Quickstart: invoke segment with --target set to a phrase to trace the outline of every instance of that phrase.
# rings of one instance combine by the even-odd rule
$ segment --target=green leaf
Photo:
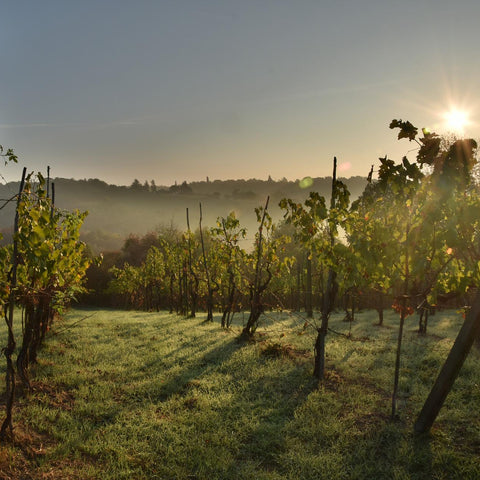
[[[390,129],[398,128],[401,130],[398,134],[398,139],[407,138],[411,141],[414,140],[418,133],[418,129],[412,125],[409,121],[405,121],[399,120],[394,119],[390,124]]]

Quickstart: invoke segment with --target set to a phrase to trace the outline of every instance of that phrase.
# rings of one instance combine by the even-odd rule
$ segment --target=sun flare
[[[464,129],[469,123],[469,116],[467,112],[462,110],[452,109],[444,114],[445,124],[446,128],[451,131],[455,133],[463,133]]]

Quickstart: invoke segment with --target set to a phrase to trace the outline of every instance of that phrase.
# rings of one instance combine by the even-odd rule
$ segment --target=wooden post
[[[317,329],[317,338],[315,344],[315,357],[314,376],[319,380],[323,380],[325,367],[325,341],[328,329],[328,323],[330,314],[334,306],[335,299],[338,289],[338,285],[336,281],[336,271],[330,267],[329,269],[327,283],[322,302],[322,319],[320,328]],[[337,190],[336,176],[337,160],[334,156],[334,161],[332,181],[332,187],[330,207],[330,211],[335,208]],[[330,247],[334,246],[335,235],[331,224],[329,227],[330,243]]]
[[[394,383],[392,395],[392,401],[391,418],[394,419],[396,414],[396,401],[398,390],[399,376],[401,353],[401,349],[403,334],[403,330],[405,318],[406,302],[406,297],[405,294],[402,298],[402,302],[401,309],[399,330],[397,340],[397,346],[395,366],[394,377]]]
[[[207,286],[207,300],[206,304],[207,308],[207,317],[206,321],[213,322],[213,294],[211,286],[208,266],[206,256],[204,242],[202,227],[202,206],[199,202],[200,215],[199,224],[199,228],[201,243],[203,258],[204,267],[206,276]]]
[[[55,184],[53,181],[51,184],[52,195],[51,208],[51,218],[53,218],[54,211],[55,205]]]
[[[50,166],[47,166],[47,190],[46,195],[48,199],[50,196]]]
[[[402,297],[400,321],[397,345],[394,379],[394,384],[392,396],[392,405],[391,418],[394,419],[396,414],[396,401],[398,389],[399,373],[400,368],[401,350],[402,343],[404,322],[406,317],[406,312],[407,308],[406,303],[409,298],[408,294],[409,286],[409,251],[408,244],[410,232],[410,219],[408,219],[406,227],[405,246],[405,265],[404,293]]]
[[[195,319],[196,313],[196,306],[197,294],[196,287],[198,283],[198,280],[193,270],[192,259],[191,236],[190,224],[189,219],[189,210],[187,206],[186,210],[187,230],[188,237],[187,241],[188,247],[188,288],[190,296],[190,317]]]
[[[424,433],[429,431],[433,424],[447,396],[450,391],[471,348],[475,340],[480,334],[480,292],[476,294],[472,307],[469,311],[446,360],[414,425],[414,431],[417,433]]]

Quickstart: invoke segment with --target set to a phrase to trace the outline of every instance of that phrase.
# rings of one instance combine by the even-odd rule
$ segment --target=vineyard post
[[[191,233],[189,217],[189,210],[187,206],[186,210],[187,230],[188,261],[188,292],[190,295],[190,317],[194,319],[196,315],[197,291],[198,283],[198,279],[193,269],[192,251],[191,238]]]
[[[49,198],[50,196],[50,166],[47,166],[47,175],[46,192],[46,197]]]
[[[205,251],[204,241],[202,227],[202,206],[199,202],[200,215],[199,224],[199,230],[201,242],[202,251],[204,267],[206,276],[207,286],[207,317],[206,321],[213,322],[213,294],[211,286],[208,266]]]
[[[417,433],[424,433],[429,431],[433,424],[440,410],[458,375],[463,364],[469,353],[474,341],[480,334],[480,293],[477,293],[472,306],[468,313],[446,360],[435,382],[415,423],[414,430]]]
[[[53,218],[54,211],[55,205],[55,184],[53,181],[51,184],[52,195],[51,206],[51,218]]]
[[[328,325],[329,317],[334,305],[336,294],[338,290],[338,285],[336,281],[336,271],[330,266],[328,273],[327,285],[323,295],[322,308],[322,319],[320,328],[317,328],[317,336],[315,344],[315,357],[314,376],[319,380],[323,380],[324,376],[325,362],[325,340],[328,329]],[[334,157],[331,198],[330,207],[330,215],[336,206],[337,184],[336,177],[337,161],[336,157]],[[333,249],[335,237],[332,225],[329,225],[329,240],[331,249]]]
[[[394,376],[394,383],[392,397],[392,401],[391,420],[395,419],[396,411],[396,402],[398,390],[399,376],[400,367],[401,349],[404,325],[406,313],[406,305],[407,295],[402,295],[401,300],[401,306],[399,330],[398,334]]]
[[[401,298],[400,322],[397,343],[397,348],[395,365],[394,382],[392,397],[392,405],[391,418],[394,419],[396,412],[396,403],[398,388],[401,353],[404,322],[406,317],[407,309],[406,303],[409,298],[408,294],[409,284],[409,278],[410,274],[409,269],[409,248],[410,224],[410,218],[409,218],[406,225],[405,242],[405,259],[404,272],[405,276],[404,283],[404,292]]]

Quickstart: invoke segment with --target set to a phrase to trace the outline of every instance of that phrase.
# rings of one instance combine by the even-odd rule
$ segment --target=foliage
[[[242,336],[247,337],[252,337],[257,329],[260,317],[265,308],[264,299],[266,291],[269,286],[271,281],[274,276],[279,276],[286,263],[280,261],[279,250],[288,239],[274,236],[275,226],[268,211],[269,196],[264,207],[260,207],[254,208],[259,226],[255,235],[254,250],[246,255],[245,270],[245,274],[248,283],[250,311],[248,320],[242,332]]]
[[[19,263],[17,275],[17,302],[24,311],[24,329],[22,345],[17,360],[18,372],[23,381],[28,385],[27,374],[28,364],[36,362],[37,352],[56,314],[63,314],[75,297],[83,291],[82,284],[84,276],[90,262],[85,254],[85,245],[79,241],[80,228],[87,213],[63,212],[55,208],[47,194],[45,180],[41,174],[28,176],[17,209],[19,218],[18,231],[14,236],[17,243]]]
[[[212,238],[212,243],[210,251],[211,264],[215,267],[214,282],[220,295],[221,308],[223,312],[221,324],[223,328],[230,328],[240,292],[244,289],[245,282],[242,272],[242,266],[245,262],[246,252],[240,247],[239,242],[245,239],[247,233],[246,229],[241,227],[239,221],[236,217],[235,212],[230,212],[226,218],[218,217],[216,226],[210,230]]]
[[[13,149],[8,148],[5,152],[2,145],[0,145],[0,155],[4,160],[5,166],[9,162],[18,163],[18,158]]]
[[[412,199],[418,189],[423,176],[418,166],[409,162],[405,157],[399,165],[386,157],[380,159],[380,164],[377,181],[371,181],[359,199],[352,203],[349,219],[346,225],[346,230],[349,249],[355,261],[350,267],[355,270],[363,277],[365,287],[387,294],[402,280],[402,247],[405,243],[406,222],[412,222]]]
[[[12,358],[16,345],[14,333],[13,315],[15,306],[20,306],[22,310],[22,343],[17,353],[16,363],[19,377],[27,388],[30,388],[28,373],[29,365],[37,362],[37,353],[56,314],[63,314],[77,294],[83,291],[82,282],[90,261],[85,254],[85,245],[79,241],[80,229],[86,214],[63,212],[55,208],[46,189],[47,183],[41,174],[26,176],[26,169],[24,169],[19,193],[16,198],[16,212],[14,226],[13,246],[9,245],[1,249],[0,258],[2,262],[0,271],[3,275],[0,291],[0,301],[7,326],[9,339],[7,346],[3,351],[7,361],[6,388],[7,392],[6,415],[1,428],[0,436],[4,439],[8,430],[13,437],[12,413],[16,387],[16,377]],[[11,161],[17,161],[12,151],[8,150],[5,155]]]

